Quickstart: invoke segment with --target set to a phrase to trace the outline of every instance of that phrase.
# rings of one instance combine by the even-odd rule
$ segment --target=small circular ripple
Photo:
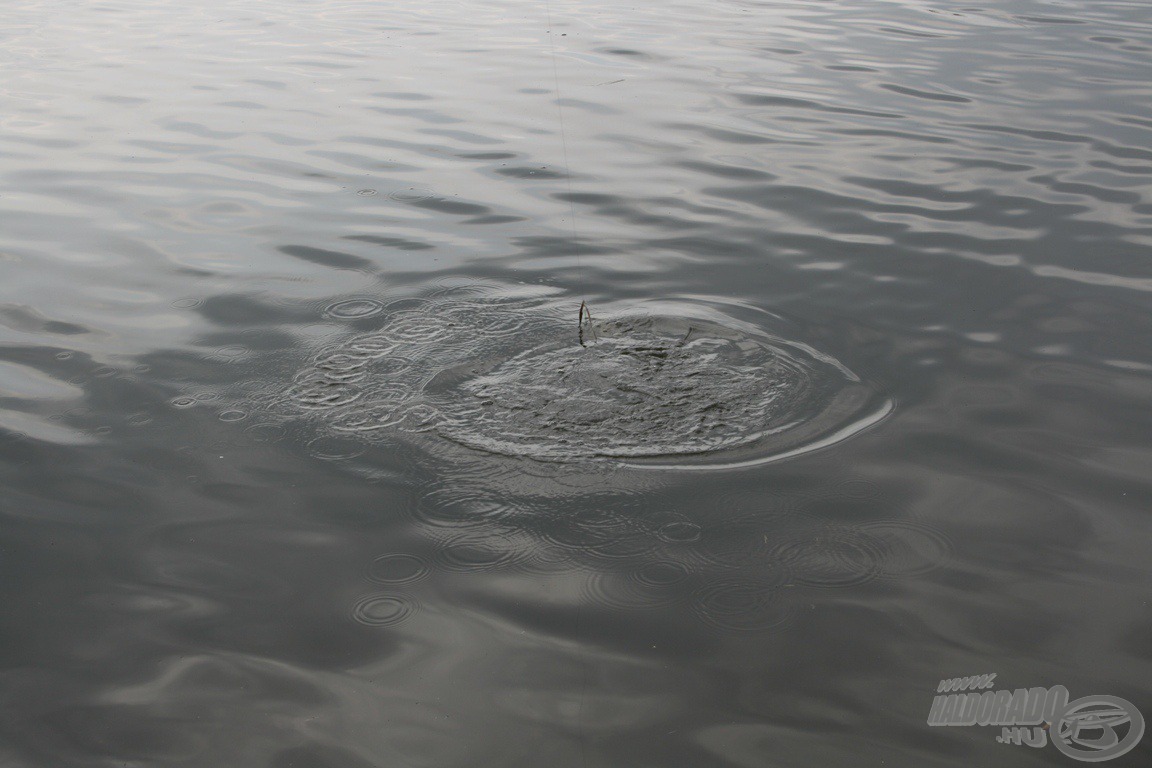
[[[415,383],[415,377],[410,372],[414,365],[411,359],[395,353],[390,353],[385,355],[378,355],[374,357],[370,368],[366,369],[376,383],[391,383],[395,381],[411,388]]]
[[[352,339],[347,345],[348,352],[367,359],[372,359],[385,356],[394,351],[397,346],[395,342],[377,333],[363,335]]]
[[[513,305],[506,306],[496,303],[473,301],[458,301],[452,303],[441,313],[445,320],[473,335],[487,339],[512,338],[525,333],[540,324],[540,319]]]
[[[456,325],[438,314],[430,315],[418,310],[411,310],[397,313],[390,317],[386,326],[379,331],[380,335],[398,344],[412,345],[427,344],[450,340],[455,334]]]
[[[343,461],[358,457],[367,451],[368,446],[363,441],[333,436],[321,436],[310,441],[307,445],[307,450],[310,455],[323,460],[332,461]]]
[[[652,533],[636,522],[625,517],[592,527],[580,526],[577,528],[587,533],[586,543],[578,549],[585,555],[607,560],[616,560],[633,561],[653,554],[659,546],[659,541]]]
[[[267,443],[276,442],[287,436],[287,430],[283,425],[271,423],[254,424],[245,430],[245,434],[254,442],[259,443]]]
[[[351,614],[352,618],[359,623],[371,627],[386,627],[398,625],[410,618],[417,609],[417,604],[410,597],[394,594],[378,594],[366,596],[357,601],[353,607]]]
[[[359,399],[363,393],[359,390],[342,383],[334,382],[313,382],[297,386],[290,390],[289,395],[301,408],[320,409],[333,408],[349,404]]]
[[[788,622],[792,614],[791,606],[784,598],[782,589],[750,580],[732,579],[710,581],[697,590],[692,599],[692,609],[704,622],[717,628],[730,631],[760,631],[779,628]]]
[[[328,317],[339,319],[357,320],[374,316],[384,311],[385,307],[382,302],[369,298],[355,298],[336,302],[325,308],[323,314]]]
[[[474,299],[479,300],[494,296],[499,289],[499,285],[497,284],[464,277],[448,275],[432,279],[430,283],[432,287],[428,294],[430,298],[437,300],[444,299],[449,301],[458,302]]]
[[[642,565],[628,574],[633,581],[645,588],[656,590],[666,590],[680,587],[690,579],[692,574],[691,569],[685,564],[675,561],[654,561]]]
[[[426,577],[430,572],[430,567],[424,559],[416,555],[401,553],[392,553],[379,556],[373,560],[366,570],[366,578],[375,583],[388,585],[413,583]]]
[[[860,500],[867,500],[879,498],[882,494],[882,489],[878,484],[864,479],[849,479],[835,485],[832,492],[836,497]]]
[[[345,411],[332,419],[330,423],[331,428],[340,432],[357,433],[368,433],[392,427],[400,423],[404,420],[406,413],[402,408],[385,404],[371,404],[356,410]]]
[[[441,567],[449,571],[470,572],[511,569],[529,565],[533,558],[532,542],[528,536],[496,530],[471,531],[453,536],[443,541],[433,554],[434,561]]]
[[[939,567],[950,559],[953,549],[951,539],[937,529],[922,524],[904,521],[880,521],[861,525],[861,531],[881,544],[884,550],[883,575],[887,577],[901,577],[921,575]]]
[[[333,353],[325,356],[316,362],[315,367],[319,375],[315,379],[335,383],[352,383],[364,379],[367,373],[362,360],[350,355]]]
[[[364,394],[361,390],[347,383],[321,375],[314,374],[300,379],[287,393],[289,398],[299,407],[309,409],[327,409],[341,407],[357,401]]]
[[[651,561],[624,573],[598,572],[590,575],[583,591],[589,599],[595,603],[623,610],[637,610],[661,608],[686,599],[694,576],[687,566],[674,561]]]
[[[215,362],[220,362],[229,363],[236,362],[248,355],[249,351],[247,347],[237,344],[233,344],[216,349],[211,354],[206,355],[205,359]]]
[[[446,487],[434,490],[422,497],[411,511],[416,521],[435,528],[448,528],[457,529],[482,527],[504,522],[518,513],[514,505],[503,499],[485,495],[474,489]]]
[[[726,516],[699,526],[699,534],[685,550],[684,557],[691,557],[714,569],[730,569],[747,567],[751,563],[762,561],[768,550],[768,540],[776,531],[774,519],[753,514]]]
[[[436,193],[432,189],[421,187],[410,187],[393,191],[388,195],[392,199],[401,202],[417,202],[434,197]]]
[[[660,546],[660,541],[636,513],[640,510],[639,500],[608,495],[598,504],[594,498],[585,501],[588,506],[548,516],[533,525],[534,532],[546,542],[569,552],[575,558],[622,562],[632,562],[652,556]]]
[[[688,520],[671,520],[661,524],[655,533],[665,543],[684,544],[700,541],[702,534],[701,526]]]
[[[442,412],[434,406],[424,403],[418,403],[404,409],[398,424],[403,431],[410,432],[427,432],[435,429],[444,419]]]
[[[793,582],[799,585],[826,588],[848,587],[866,583],[884,574],[886,552],[883,542],[858,528],[846,526],[833,526],[805,532],[784,534],[769,544],[769,557],[792,573]]]

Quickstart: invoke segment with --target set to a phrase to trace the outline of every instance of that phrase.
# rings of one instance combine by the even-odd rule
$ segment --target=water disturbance
[[[1075,698],[1115,696],[1152,719],[1152,31],[1147,0],[1016,0],[913,2],[499,0],[495,2],[6,0],[0,9],[0,758],[2,768],[819,768],[1079,765],[1072,717],[1027,732],[1047,744],[1005,743],[1000,726],[931,727],[939,681],[996,673],[995,692],[1064,685]],[[1114,724],[1126,754],[1101,766],[1152,766],[1152,733],[1133,745],[1132,722]]]
[[[419,302],[404,301],[396,311],[383,313],[380,327],[322,348],[288,388],[289,400],[335,431],[369,437],[387,432],[429,433],[468,448],[495,454],[553,462],[605,459],[690,462],[763,461],[817,447],[830,435],[846,436],[872,423],[888,407],[882,397],[836,360],[806,345],[777,336],[701,303],[645,302],[576,324],[556,299],[515,300],[448,291]]]

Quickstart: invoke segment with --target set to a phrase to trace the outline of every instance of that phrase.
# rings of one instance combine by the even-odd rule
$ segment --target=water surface
[[[1152,24],[1143,3],[1002,1],[982,6],[906,2],[438,3],[67,3],[21,0],[0,10],[0,585],[0,764],[15,766],[848,766],[1075,765],[1055,749],[996,744],[996,727],[928,727],[926,720],[940,679],[996,672],[999,689],[1065,685],[1073,696],[1118,695],[1152,718],[1152,612],[1149,607],[1152,224]],[[1152,738],[1110,765],[1147,765]],[[581,301],[594,316],[578,337]]]

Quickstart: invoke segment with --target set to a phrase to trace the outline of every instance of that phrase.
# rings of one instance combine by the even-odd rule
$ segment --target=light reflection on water
[[[4,588],[0,761],[14,765],[401,766],[631,765],[1001,765],[1026,758],[985,728],[929,728],[925,721],[939,679],[995,672],[1005,688],[1064,685],[1073,693],[1123,696],[1152,717],[1148,556],[1150,199],[1149,26],[1138,4],[1007,2],[985,8],[894,3],[550,4],[491,3],[482,6],[256,3],[221,8],[164,2],[73,7],[25,1],[0,12],[0,473],[0,584]],[[516,418],[519,380],[500,379],[505,411],[479,429],[457,406],[476,380],[459,366],[480,358],[491,372],[548,334],[571,334],[582,299],[601,323],[676,306],[663,328],[721,310],[732,345],[767,333],[788,351],[839,365],[869,393],[789,443],[655,461],[630,440],[661,421],[591,433],[642,458],[625,462],[576,435],[571,460]],[[743,419],[719,424],[739,437],[756,430],[749,387],[695,386]],[[597,430],[595,401],[545,426]],[[658,338],[640,357],[679,360],[675,339]],[[498,420],[522,429],[495,454],[475,450],[499,437]],[[528,309],[513,316],[486,311],[490,301]],[[398,412],[426,391],[446,399]],[[556,389],[550,371],[534,371],[533,386]],[[700,356],[679,370],[706,377]],[[567,402],[547,390],[541,409]]]

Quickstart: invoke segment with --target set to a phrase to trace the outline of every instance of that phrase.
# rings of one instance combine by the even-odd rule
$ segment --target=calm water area
[[[1006,766],[1151,765],[1152,674],[1152,6],[1145,0],[770,0],[391,2],[363,0],[9,0],[0,10],[0,768],[724,768]],[[1109,698],[1112,714],[1086,720],[1071,709],[962,722],[964,704],[1064,686],[1070,699]],[[995,674],[987,695],[946,698],[942,680]]]

